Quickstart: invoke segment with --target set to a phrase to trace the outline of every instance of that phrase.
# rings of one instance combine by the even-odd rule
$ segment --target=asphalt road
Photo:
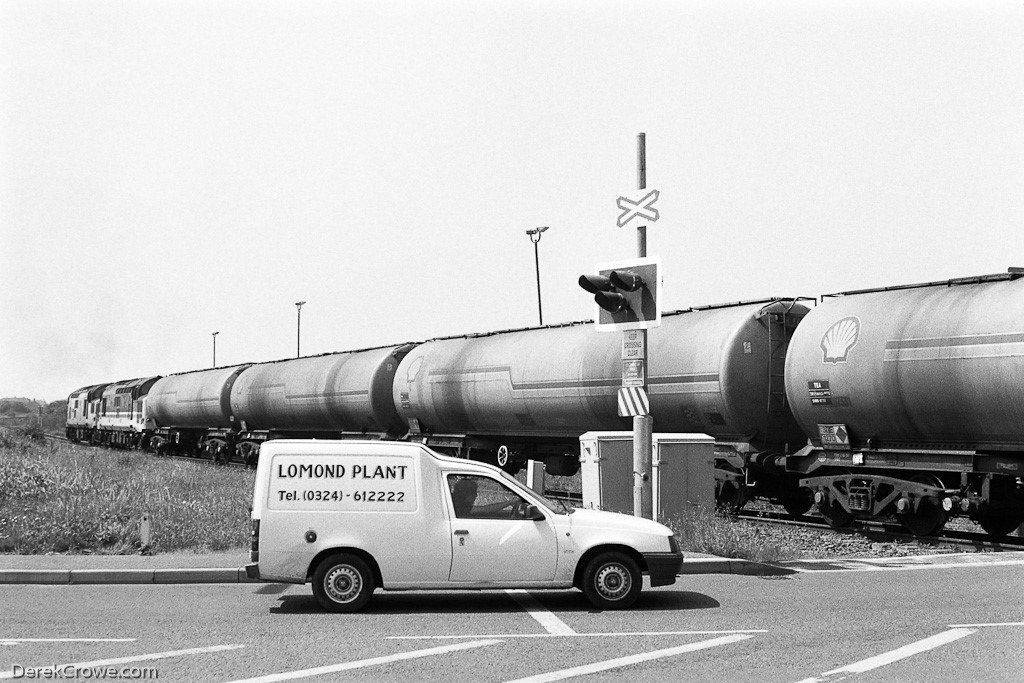
[[[66,664],[80,665],[79,680],[100,678],[99,672],[134,674],[133,667],[156,669],[160,681],[236,681],[259,677],[276,680],[499,681],[584,679],[588,681],[655,680],[718,681],[891,681],[954,680],[1019,681],[1024,667],[1024,612],[1020,597],[1024,565],[927,566],[903,571],[816,571],[785,576],[698,575],[681,577],[676,585],[646,591],[637,608],[626,612],[593,611],[578,592],[377,593],[368,611],[353,616],[320,613],[307,586],[235,584],[195,585],[0,586],[0,680],[46,676],[45,667],[57,666],[57,679],[75,680]]]

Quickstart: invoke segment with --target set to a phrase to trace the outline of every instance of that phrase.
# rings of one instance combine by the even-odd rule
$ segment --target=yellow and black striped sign
[[[650,413],[649,400],[645,390],[641,387],[623,387],[618,389],[618,415],[625,417],[647,415]]]

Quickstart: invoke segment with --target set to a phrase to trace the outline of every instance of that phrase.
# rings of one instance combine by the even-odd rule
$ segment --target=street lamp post
[[[538,303],[539,324],[543,326],[543,320],[541,298],[541,290],[539,270],[539,259],[538,244],[544,231],[548,230],[548,226],[544,226],[525,231],[534,246]]]
[[[212,332],[213,350],[213,367],[215,368],[217,367],[216,360],[216,337],[219,333],[219,331]]]
[[[304,301],[300,301],[295,303],[297,310],[297,357],[301,357],[301,307],[308,302]]]

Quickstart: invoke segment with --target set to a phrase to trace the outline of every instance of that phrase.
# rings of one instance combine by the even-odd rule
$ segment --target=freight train
[[[817,306],[802,298],[773,299],[668,312],[649,334],[647,380],[651,414],[659,432],[705,432],[716,439],[716,499],[735,510],[756,496],[800,514],[815,506],[831,525],[842,528],[858,517],[897,517],[916,535],[935,534],[952,515],[968,515],[994,536],[1006,534],[1024,521],[1024,269],[1003,274],[824,296]],[[85,387],[69,396],[68,435],[71,439],[254,464],[260,443],[275,438],[371,438],[417,440],[445,453],[487,461],[514,473],[528,460],[544,461],[548,474],[570,475],[579,470],[578,437],[589,430],[630,430],[631,421],[616,414],[622,372],[620,335],[596,333],[588,323],[569,323],[205,370]]]

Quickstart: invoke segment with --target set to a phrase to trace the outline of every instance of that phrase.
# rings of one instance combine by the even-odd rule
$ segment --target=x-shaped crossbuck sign
[[[653,222],[658,220],[659,216],[659,211],[652,206],[657,200],[660,194],[658,189],[653,189],[648,192],[639,200],[635,201],[627,197],[621,196],[617,198],[617,205],[622,211],[618,218],[617,223],[618,227],[622,227],[631,220],[638,217]]]

